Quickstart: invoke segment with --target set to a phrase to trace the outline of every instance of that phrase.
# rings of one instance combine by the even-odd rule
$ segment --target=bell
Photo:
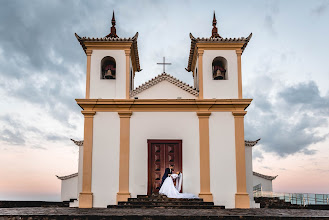
[[[219,71],[221,70],[217,69],[214,75],[214,79],[217,80],[223,80],[225,76],[225,72],[223,71]]]
[[[111,70],[110,69],[106,71],[104,77],[106,79],[114,79],[114,76]]]

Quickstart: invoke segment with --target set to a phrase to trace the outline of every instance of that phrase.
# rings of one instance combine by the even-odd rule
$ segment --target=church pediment
[[[199,96],[199,92],[191,86],[185,83],[166,73],[163,73],[152,79],[138,87],[130,93],[131,97],[147,98],[168,99],[176,99],[179,97],[187,99],[194,99]]]

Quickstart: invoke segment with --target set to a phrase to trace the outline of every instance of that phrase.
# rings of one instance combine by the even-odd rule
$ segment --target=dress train
[[[193,199],[194,198],[199,198],[193,194],[189,193],[179,193],[180,189],[181,191],[182,174],[181,173],[179,174],[172,174],[171,177],[167,177],[163,183],[159,191],[159,193],[165,195],[169,198],[189,198]],[[173,182],[173,179],[176,179],[176,188]]]

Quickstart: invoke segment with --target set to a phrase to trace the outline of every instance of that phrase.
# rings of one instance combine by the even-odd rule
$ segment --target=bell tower
[[[134,87],[134,82],[135,72],[141,71],[139,61],[137,42],[138,34],[137,32],[132,38],[119,38],[116,32],[116,23],[114,11],[113,12],[111,23],[112,23],[111,31],[107,36],[100,38],[81,37],[75,33],[75,35],[87,56],[86,93],[86,99],[130,99],[130,93]]]
[[[212,25],[213,25],[211,38],[195,38],[190,32],[191,46],[190,55],[189,57],[187,71],[193,73],[194,86],[199,92],[199,99],[242,99],[242,84],[241,61],[241,56],[252,36],[252,33],[246,38],[223,38],[218,33],[216,16],[214,11]]]

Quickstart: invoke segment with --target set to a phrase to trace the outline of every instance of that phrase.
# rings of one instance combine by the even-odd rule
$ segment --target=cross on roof
[[[171,65],[171,63],[166,63],[165,61],[165,57],[163,57],[163,63],[158,63],[156,64],[163,65],[163,73],[165,73],[165,65]]]

